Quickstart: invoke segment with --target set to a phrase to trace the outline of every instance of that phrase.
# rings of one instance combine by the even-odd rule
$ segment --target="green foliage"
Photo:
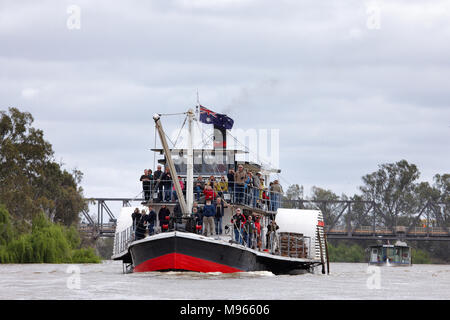
[[[0,204],[0,246],[7,244],[7,243],[13,239],[13,233],[10,216],[8,211],[7,210],[4,205]]]
[[[365,248],[362,247],[356,244],[348,245],[340,243],[335,247],[332,243],[328,243],[328,248],[329,258],[330,262],[366,262],[365,253]]]
[[[412,248],[412,253],[411,251],[412,259],[412,263],[415,264],[428,264],[432,263],[432,261],[429,255],[426,251],[414,248]]]
[[[42,212],[34,217],[32,224],[31,232],[22,234],[5,244],[0,246],[0,263],[96,263],[100,262],[100,258],[95,254],[93,248],[79,248],[81,242],[78,232],[74,227],[68,228],[63,225],[52,223]]]
[[[97,256],[94,249],[92,248],[80,248],[82,249],[73,250],[72,255],[72,263],[100,263],[101,259]]]
[[[19,233],[26,232],[34,216],[43,210],[50,221],[61,223],[67,226],[78,223],[80,212],[87,207],[83,197],[82,188],[78,186],[83,174],[77,170],[70,173],[62,169],[62,165],[55,162],[53,158],[53,152],[51,144],[45,140],[43,132],[31,126],[34,120],[30,113],[22,112],[15,108],[10,108],[8,112],[0,110],[0,171],[0,202],[5,204]]]
[[[416,182],[420,175],[420,173],[416,165],[408,163],[405,159],[394,163],[389,163],[380,165],[379,170],[363,177],[364,185],[360,187],[363,199],[377,202],[381,219],[376,222],[389,228],[401,225],[409,225],[415,221],[416,213],[420,212],[424,205],[431,201],[435,202],[441,200],[441,189],[445,190],[445,176],[435,175],[435,186],[433,187],[427,182]]]

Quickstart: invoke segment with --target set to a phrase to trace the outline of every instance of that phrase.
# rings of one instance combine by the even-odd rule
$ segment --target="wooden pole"
[[[327,269],[327,273],[328,275],[330,271],[329,264],[329,256],[328,251],[327,240],[325,230],[324,233],[324,237],[325,249],[326,257]]]
[[[178,176],[172,159],[171,152],[166,141],[165,134],[160,121],[160,115],[156,113],[153,117],[155,122],[156,128],[159,134],[161,142],[167,162],[172,178],[177,196],[178,196],[178,200],[184,216],[190,215],[190,213],[180,186]]]
[[[319,229],[317,227],[317,235],[319,243],[320,253],[321,262],[322,268],[322,274],[325,274],[325,265],[323,257],[323,252],[321,240]]]

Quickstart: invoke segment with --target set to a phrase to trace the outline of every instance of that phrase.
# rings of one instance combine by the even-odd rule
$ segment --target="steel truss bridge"
[[[387,216],[382,211],[379,204],[373,201],[333,200],[285,200],[282,207],[289,208],[299,208],[320,209],[324,215],[325,223],[325,229],[328,239],[367,240],[425,240],[450,241],[450,222],[448,217],[449,204],[438,202],[427,202],[416,212],[408,219],[396,219],[403,221],[391,227],[387,227],[380,222]]]
[[[450,241],[450,231],[448,219],[448,204],[436,202],[428,202],[405,223],[389,227],[384,226],[379,222],[387,216],[381,211],[379,204],[371,201],[337,200],[283,200],[282,208],[313,209],[321,209],[324,216],[325,222],[325,229],[328,239],[367,240],[417,240]],[[103,237],[113,237],[117,220],[109,205],[113,203],[129,206],[139,205],[145,199],[139,198],[91,198],[85,200],[97,206],[96,215],[91,216],[87,210],[82,212],[86,222],[79,224],[80,231],[87,233],[94,238]],[[164,203],[169,207],[176,203]]]

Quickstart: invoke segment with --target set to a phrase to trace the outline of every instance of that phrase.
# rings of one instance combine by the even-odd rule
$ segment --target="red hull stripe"
[[[185,270],[201,272],[220,272],[225,273],[242,272],[242,270],[225,265],[202,259],[178,253],[171,253],[165,255],[148,260],[140,264],[134,268],[134,272],[145,272],[163,270],[171,269],[180,270]]]

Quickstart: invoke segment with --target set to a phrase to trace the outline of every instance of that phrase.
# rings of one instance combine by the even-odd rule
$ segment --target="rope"
[[[186,116],[182,125],[177,136],[175,140],[174,149],[176,145],[181,134],[182,130],[184,127],[186,123],[186,121],[188,118],[188,116]]]

